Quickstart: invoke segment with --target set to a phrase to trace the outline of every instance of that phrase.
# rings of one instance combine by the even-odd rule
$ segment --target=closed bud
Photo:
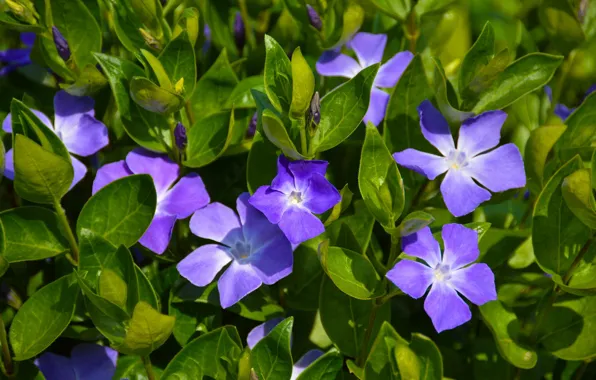
[[[148,46],[156,50],[161,50],[162,46],[160,42],[149,32],[143,28],[139,28],[139,31]]]
[[[5,4],[6,4],[11,13],[19,19],[30,24],[37,24],[37,18],[39,15],[37,14],[33,5],[29,0],[5,0]]]
[[[253,137],[256,131],[258,120],[258,114],[259,113],[255,112],[252,117],[248,127],[247,133],[247,137]]]
[[[181,122],[178,122],[175,127],[174,132],[175,143],[178,148],[178,149],[182,150],[186,148],[187,142],[187,137],[186,130],[184,126]]]
[[[312,119],[313,123],[318,126],[319,123],[321,118],[320,111],[321,104],[320,103],[320,97],[318,91],[316,91],[311,101],[310,108],[310,112]]]
[[[323,25],[321,19],[319,15],[316,11],[311,5],[307,5],[307,11],[310,23],[313,27],[320,31],[321,30]]]
[[[238,50],[239,54],[241,54],[244,47],[246,41],[245,26],[242,16],[238,11],[235,17],[233,29],[235,42],[236,46]]]
[[[67,41],[57,27],[53,25],[52,29],[53,39],[57,50],[59,55],[64,61],[68,61],[71,55],[71,52]]]

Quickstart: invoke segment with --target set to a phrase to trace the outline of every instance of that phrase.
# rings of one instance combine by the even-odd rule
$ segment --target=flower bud
[[[37,19],[39,16],[36,11],[32,3],[28,0],[5,0],[5,3],[12,14],[22,21],[31,24],[37,24]]]
[[[321,19],[319,15],[314,8],[310,5],[306,5],[307,9],[308,17],[311,25],[315,28],[320,31],[321,30],[323,25]]]
[[[148,31],[142,28],[139,28],[139,31],[148,46],[156,50],[161,50],[162,46],[159,40],[158,40]]]
[[[52,26],[52,30],[53,38],[55,45],[59,55],[64,61],[68,61],[71,55],[71,52],[68,43],[62,34],[56,26]]]
[[[187,137],[186,130],[184,126],[181,122],[178,122],[174,130],[174,133],[175,143],[179,150],[184,150],[187,144]]]
[[[247,133],[247,137],[253,137],[256,131],[258,119],[258,114],[259,113],[255,112],[252,117],[248,127]]]
[[[318,91],[316,91],[311,101],[310,107],[310,111],[312,119],[315,125],[318,125],[320,121],[321,117],[320,112],[321,103],[320,102],[320,97]]]
[[[241,12],[237,12],[235,17],[233,29],[235,42],[236,46],[238,50],[239,54],[241,54],[244,47],[246,41],[245,26],[244,22],[240,13]]]

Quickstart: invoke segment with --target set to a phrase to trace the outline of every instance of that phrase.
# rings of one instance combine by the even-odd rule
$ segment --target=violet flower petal
[[[277,225],[270,222],[264,214],[256,208],[250,204],[250,195],[247,193],[242,193],[237,199],[236,205],[240,221],[242,225],[242,229],[245,242],[249,244],[253,250],[279,237],[284,237],[283,233]]]
[[[92,190],[92,194],[94,194],[102,188],[112,182],[116,180],[133,174],[128,168],[124,160],[119,161],[103,165],[97,172],[93,183]]]
[[[422,259],[432,268],[436,267],[441,261],[441,253],[439,244],[433,236],[429,227],[427,226],[412,234],[402,237],[402,251],[409,255]]]
[[[515,144],[511,143],[501,146],[487,153],[475,157],[471,160],[465,171],[481,184],[493,192],[499,192],[517,188],[523,188],[526,184],[526,178],[523,159],[519,150]]]
[[[564,121],[574,112],[575,108],[570,108],[563,104],[560,104],[560,103],[555,105],[554,110],[554,114],[561,118]]]
[[[179,175],[180,169],[177,164],[165,155],[156,153],[140,148],[136,148],[127,155],[126,159],[126,163],[129,169],[135,174],[149,174],[153,179],[159,200],[163,196],[170,186],[175,182]]]
[[[441,152],[443,156],[447,156],[455,147],[453,139],[447,122],[440,112],[435,108],[429,100],[424,100],[418,107],[422,132],[426,140],[430,142],[434,146]]]
[[[296,380],[301,373],[311,364],[324,354],[322,350],[316,349],[312,349],[307,352],[294,364],[292,372],[291,379],[289,380]]]
[[[386,62],[382,64],[374,80],[373,86],[377,87],[388,88],[394,87],[398,82],[402,75],[409,65],[414,56],[410,51],[403,51],[398,53]]]
[[[193,234],[199,237],[222,243],[229,246],[233,246],[237,242],[243,240],[243,235],[239,219],[234,211],[221,203],[216,202],[208,205],[196,211],[190,220],[190,228]]]
[[[175,215],[178,219],[184,219],[190,216],[197,210],[205,206],[209,203],[210,199],[202,179],[197,173],[190,173],[179,180],[171,189],[167,191],[162,200],[159,202],[158,209],[163,212],[171,215]]]
[[[385,116],[387,105],[390,99],[390,95],[382,90],[373,87],[371,90],[371,94],[369,106],[363,120],[364,124],[370,122],[377,126],[381,123]]]
[[[425,300],[424,307],[425,311],[430,317],[435,328],[439,333],[446,330],[452,329],[463,324],[471,319],[471,312],[468,306],[455,291],[446,282],[435,282]]]
[[[386,44],[387,40],[387,35],[383,34],[376,34],[361,32],[356,34],[348,44],[350,48],[354,51],[362,68],[365,68],[374,64],[381,62]]]
[[[479,154],[497,146],[500,140],[500,131],[507,117],[506,113],[502,111],[489,111],[468,119],[460,127],[457,149],[465,153],[467,157],[471,158]]]
[[[442,237],[444,244],[444,248],[442,264],[447,265],[451,271],[456,270],[477,260],[479,256],[478,237],[477,231],[459,224],[445,224],[442,229]]]
[[[46,380],[77,380],[77,378],[70,359],[61,355],[57,355],[49,352],[45,352],[34,361],[34,364],[40,369]]]
[[[80,119],[83,115],[87,115],[93,117],[95,116],[94,106],[95,102],[93,98],[86,96],[73,96],[63,90],[59,90],[54,97],[55,120],[54,125],[55,129],[58,134],[64,133],[73,126],[78,124]]]
[[[279,223],[284,213],[289,206],[287,201],[288,195],[273,189],[268,186],[260,186],[251,197],[249,201],[251,205],[257,209],[265,215],[269,222],[275,224]]]
[[[70,190],[71,189],[79,182],[84,178],[87,172],[87,168],[86,165],[73,156],[71,154],[71,160],[73,168],[74,173],[73,180],[69,189]]]
[[[465,268],[457,270],[452,272],[450,282],[455,289],[473,303],[477,305],[482,305],[487,302],[492,301],[497,299],[494,275],[488,265],[483,263],[477,263]]]
[[[325,230],[323,223],[315,216],[311,214],[308,210],[298,206],[294,206],[287,209],[283,215],[279,223],[279,226],[291,243],[298,244],[322,234]]]
[[[283,317],[279,317],[268,320],[252,329],[247,336],[247,342],[248,348],[252,350],[254,346],[270,333],[277,325],[283,321]]]
[[[104,124],[93,117],[88,115],[82,115],[78,122],[71,125],[67,128],[63,127],[60,136],[69,152],[82,156],[89,156],[98,152],[98,151],[109,144],[107,127]]]
[[[46,126],[52,130],[53,130],[52,122],[50,120],[45,114],[37,110],[33,109],[30,110],[46,125]],[[12,133],[12,120],[11,113],[9,113],[5,118],[3,121],[2,125],[2,129],[6,132],[8,133]]]
[[[395,265],[392,269],[387,272],[386,277],[402,291],[411,297],[417,299],[423,296],[428,288],[432,283],[434,278],[433,271],[431,268],[423,264],[411,260],[403,259]]]
[[[295,189],[301,192],[305,192],[310,184],[311,177],[315,174],[319,174],[324,177],[326,173],[328,162],[321,160],[299,160],[297,161],[293,161],[289,163],[288,167],[293,176],[295,187]]]
[[[337,76],[341,77],[352,78],[358,74],[363,68],[352,58],[339,52],[339,50],[331,50],[323,52],[316,64],[316,71],[322,76],[331,76],[329,77]]]
[[[408,149],[393,154],[393,157],[398,164],[426,176],[430,180],[434,180],[435,178],[449,169],[448,163],[444,157],[439,156],[419,151],[414,149],[408,148]]]
[[[440,187],[441,192],[445,203],[448,209],[454,216],[459,217],[470,213],[476,209],[480,204],[490,199],[492,195],[487,190],[477,185],[469,175],[461,170],[454,169],[448,171]]]
[[[231,262],[232,258],[225,247],[215,244],[207,244],[196,249],[177,264],[177,269],[181,276],[190,281],[193,285],[201,287],[209,285],[224,266]]]
[[[5,153],[4,160],[4,171],[3,176],[11,180],[14,180],[14,153],[12,148]]]
[[[30,47],[34,45],[36,37],[36,33],[34,32],[23,32],[21,33],[20,34],[20,39],[22,43]]]
[[[277,162],[277,172],[276,177],[272,180],[271,187],[273,189],[279,191],[283,193],[288,194],[295,190],[294,176],[289,167],[289,160],[283,155],[279,155]]]
[[[304,200],[303,205],[315,214],[321,214],[332,208],[334,206],[341,201],[341,196],[337,189],[322,175],[318,173],[314,173],[309,181],[309,185],[303,196]]]
[[[237,261],[233,261],[232,263],[219,279],[218,284],[218,288],[220,296],[220,305],[225,309],[235,304],[247,295],[257,289],[263,284],[258,274],[253,269],[251,265],[238,263]]]
[[[111,379],[114,375],[116,368],[116,364],[118,356],[118,352],[108,347],[102,346],[95,344],[83,343],[73,347],[71,354],[71,363],[78,379],[93,380],[98,380]]]
[[[173,229],[177,218],[175,215],[160,214],[156,214],[148,228],[139,240],[140,244],[157,254],[162,254],[167,248],[171,239]]]
[[[293,252],[291,244],[285,236],[280,232],[278,236],[268,242],[257,250],[252,252],[250,256],[250,261],[253,268],[265,284],[270,285],[289,275],[292,271],[293,265]]]

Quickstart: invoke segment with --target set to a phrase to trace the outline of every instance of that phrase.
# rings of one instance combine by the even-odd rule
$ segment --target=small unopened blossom
[[[59,55],[65,62],[71,57],[71,52],[67,41],[65,38],[56,26],[52,26],[52,33],[54,42]]]
[[[258,119],[258,114],[259,113],[255,112],[252,117],[248,127],[246,135],[248,136],[246,137],[253,137],[257,129]]]
[[[319,15],[316,11],[311,5],[308,4],[306,5],[308,17],[311,25],[316,29],[320,31],[322,28],[323,24],[321,19]]]
[[[141,148],[136,148],[127,155],[125,160],[115,162],[104,165],[97,172],[92,191],[95,193],[108,184],[118,179],[135,174],[147,174],[152,177],[157,193],[157,205],[153,220],[139,241],[141,245],[158,254],[162,254],[168,247],[176,220],[188,218],[192,213],[208,204],[210,199],[201,177],[195,173],[188,174],[180,179],[181,169],[179,165],[170,159],[167,155],[154,153]]]
[[[455,217],[463,216],[473,211],[482,203],[489,200],[492,192],[500,192],[525,186],[526,180],[523,160],[519,150],[515,144],[509,143],[494,149],[499,144],[501,128],[508,115],[502,111],[489,111],[468,119],[462,124],[459,133],[457,149],[446,120],[430,101],[426,100],[419,105],[418,109],[423,136],[440,152],[441,156],[410,149],[395,153],[393,156],[398,164],[424,175],[431,181],[443,173],[447,172],[440,187],[447,208]]]
[[[221,307],[227,308],[235,304],[247,295],[257,289],[263,284],[271,285],[292,273],[293,261],[293,253],[291,244],[278,227],[270,222],[248,202],[249,194],[245,192],[238,197],[236,207],[238,214],[223,204],[215,202],[195,212],[190,221],[190,231],[197,236],[219,243],[203,245],[192,252],[177,265],[178,272],[194,285],[201,287],[209,285],[223,268],[229,264],[218,280],[218,286]]]
[[[330,209],[342,199],[337,189],[325,178],[328,162],[317,160],[302,160],[290,162],[283,155],[278,158],[277,167],[278,171],[270,186],[260,186],[248,202],[264,214],[271,223],[278,224],[282,231],[292,244],[298,244],[315,237],[324,232],[324,224],[313,214],[321,214]]]
[[[317,90],[314,94],[310,104],[309,113],[310,120],[312,120],[317,127],[320,122],[321,116],[320,112],[321,108],[320,96]]]
[[[203,30],[204,42],[201,50],[202,50],[203,55],[207,54],[207,53],[211,46],[211,31],[210,27],[206,24],[204,24]]]
[[[21,42],[25,46],[21,48],[6,49],[6,50],[0,51],[0,63],[3,65],[0,69],[0,76],[4,76],[20,67],[29,66],[32,62],[30,56],[35,39],[35,33],[30,32],[20,33]]]
[[[560,118],[564,121],[574,112],[576,108],[570,108],[565,105],[566,104],[558,103],[554,107],[554,114]],[[596,90],[596,83],[587,90],[582,99],[582,103],[588,95],[589,95]],[[552,103],[552,89],[548,86],[544,86],[544,90],[548,97]]]
[[[35,364],[43,374],[46,380],[75,380],[79,379],[92,380],[97,380],[110,379],[115,375],[118,352],[108,347],[102,346],[95,344],[83,343],[76,346],[72,349],[70,358],[48,352],[44,353],[34,361]]]
[[[64,91],[59,91],[54,98],[55,117],[53,126],[49,118],[41,112],[36,110],[30,110],[60,138],[71,155],[71,160],[74,171],[74,177],[70,188],[74,187],[85,176],[87,169],[85,165],[71,154],[85,157],[93,155],[109,144],[107,127],[100,121],[95,118],[94,101],[91,97],[79,97],[71,95]],[[14,165],[13,148],[5,154],[5,177],[14,180]],[[12,117],[9,113],[2,123],[3,130],[8,133],[12,133]]]
[[[187,138],[186,129],[182,123],[178,122],[175,127],[174,132],[175,143],[178,149],[182,150],[186,148],[187,142]]]
[[[273,318],[257,326],[250,331],[247,337],[247,345],[252,350],[256,344],[268,335],[277,325],[283,321],[283,318]],[[290,380],[294,380],[311,364],[324,354],[320,349],[311,349],[302,356],[299,360],[294,363]]]
[[[477,231],[458,224],[445,224],[442,230],[442,238],[444,242],[444,250],[442,256],[439,244],[433,236],[429,227],[424,228],[416,233],[404,237],[402,241],[402,251],[408,255],[425,261],[423,263],[406,259],[399,261],[391,270],[387,272],[386,277],[405,293],[416,299],[421,298],[430,286],[429,292],[424,303],[424,309],[430,317],[437,332],[452,329],[465,323],[471,319],[471,310],[459,294],[465,297],[474,304],[480,305],[497,299],[493,272],[486,264],[482,263],[471,264],[478,259],[479,253]]]
[[[388,37],[384,34],[373,34],[361,32],[354,36],[347,46],[354,51],[359,61],[357,61],[351,57],[341,53],[339,49],[324,52],[317,62],[316,67],[318,73],[323,76],[338,76],[352,78],[365,68],[381,62]],[[390,95],[380,88],[391,88],[395,86],[412,59],[414,55],[408,51],[398,53],[382,65],[377,73],[374,81],[368,110],[363,119],[365,123],[369,121],[378,126],[384,118]]]
[[[240,54],[241,54],[244,47],[246,41],[245,26],[244,21],[240,12],[237,12],[235,16],[234,22],[233,29],[234,38],[236,46]]]

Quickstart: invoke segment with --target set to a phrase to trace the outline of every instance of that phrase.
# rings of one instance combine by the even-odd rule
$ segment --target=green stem
[[[302,155],[307,156],[308,156],[307,145],[306,135],[306,131],[304,125],[301,126],[300,130],[301,150]]]
[[[408,22],[406,26],[406,37],[409,42],[409,49],[412,53],[416,54],[416,48],[417,40],[420,35],[420,33],[417,27],[416,20],[416,15],[413,10],[408,17]]]
[[[397,236],[393,235],[391,237],[391,244],[390,253],[386,267],[390,269],[394,266],[395,262],[396,261],[399,254],[399,243],[400,239]]]
[[[0,314],[0,343],[2,347],[2,358],[5,372],[7,376],[12,376],[14,369],[9,347],[7,339],[6,330],[4,322],[2,317]]]
[[[571,276],[589,249],[591,244],[593,240],[592,236],[584,245],[578,254],[575,258],[570,267],[565,274],[562,279],[563,282],[566,286],[569,281],[571,277]]]
[[[580,380],[583,376],[585,374],[586,370],[589,365],[591,361],[591,359],[586,359],[588,360],[584,360],[584,361],[580,367],[577,370],[574,375],[573,380]]]
[[[188,120],[190,124],[188,127],[190,127],[194,126],[195,122],[194,112],[193,111],[189,100],[185,104],[185,110]]]
[[[377,300],[373,300],[373,306],[370,313],[369,318],[368,325],[365,331],[365,335],[361,345],[359,355],[357,359],[357,365],[361,367],[364,363],[366,359],[367,353],[367,348],[372,335],[372,330],[373,330],[376,317],[378,310],[382,304],[378,303]]]
[[[145,356],[142,356],[141,359],[143,363],[149,380],[155,380],[156,378],[155,374],[153,370],[149,355]]]
[[[387,271],[386,267],[380,262],[379,261],[373,251],[371,250],[369,255],[367,255],[373,266],[380,275],[383,276]]]
[[[58,219],[64,230],[66,234],[66,237],[69,243],[73,260],[76,266],[78,265],[79,259],[79,250],[78,245],[73,232],[70,226],[68,219],[62,206],[61,205],[59,200],[54,201],[54,207],[57,213]]]

